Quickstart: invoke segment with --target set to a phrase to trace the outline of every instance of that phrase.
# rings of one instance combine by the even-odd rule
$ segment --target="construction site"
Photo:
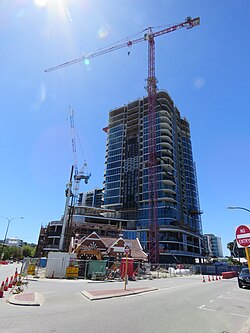
[[[45,70],[49,72],[79,63],[91,58],[97,57],[145,41],[148,46],[148,61],[147,96],[141,98],[110,111],[107,126],[103,129],[107,134],[105,160],[105,170],[103,188],[95,189],[86,193],[79,191],[80,182],[88,183],[91,179],[91,174],[86,171],[87,162],[82,169],[78,170],[75,127],[74,122],[74,111],[70,107],[70,125],[72,133],[72,147],[74,159],[66,189],[66,198],[64,213],[61,219],[49,222],[47,226],[41,228],[36,254],[39,257],[58,252],[69,253],[76,259],[93,260],[110,260],[111,264],[121,262],[128,244],[130,248],[129,257],[141,263],[182,265],[187,264],[194,264],[197,260],[201,262],[203,257],[201,214],[195,165],[193,158],[189,121],[183,118],[171,97],[165,90],[158,90],[155,72],[155,38],[183,28],[190,29],[200,24],[200,19],[189,17],[183,22],[156,32],[149,28],[142,37],[100,50],[85,57],[78,58]]]

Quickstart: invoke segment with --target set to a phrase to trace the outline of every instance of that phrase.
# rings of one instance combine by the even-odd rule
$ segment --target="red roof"
[[[131,245],[131,257],[137,260],[147,261],[148,257],[146,253],[143,251],[142,247],[138,238],[136,239],[124,239],[121,237],[103,237],[99,236],[96,232],[92,233],[82,240],[81,244],[78,245],[78,247],[84,244],[84,242],[87,246],[91,245],[89,243],[90,239],[93,242],[99,243],[101,242],[106,247],[106,251],[109,253],[112,248],[115,244],[119,242],[120,244],[122,241],[122,244],[127,243]],[[102,251],[103,251],[103,247],[102,249],[98,249]],[[96,244],[97,246],[98,248],[98,244]]]

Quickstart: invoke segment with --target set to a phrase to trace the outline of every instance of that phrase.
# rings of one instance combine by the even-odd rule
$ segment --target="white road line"
[[[205,305],[201,305],[203,306],[198,307],[199,309],[209,311],[214,312],[217,310],[206,308],[205,309]]]
[[[247,318],[249,318],[249,316],[237,314],[233,313],[228,313],[231,315],[242,317]]]
[[[227,294],[230,294],[232,292],[228,291]]]
[[[186,284],[182,285],[178,285],[169,287],[163,288],[158,289],[158,291],[167,290],[176,288],[180,288],[186,286],[190,286],[190,284]]]
[[[213,300],[208,301],[211,303],[215,301]]]
[[[230,300],[234,298],[230,297],[223,296],[220,298],[226,299],[230,299]]]
[[[222,298],[224,296],[222,295],[221,295],[216,298]]]

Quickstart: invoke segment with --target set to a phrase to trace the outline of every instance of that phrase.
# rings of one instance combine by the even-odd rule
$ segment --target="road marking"
[[[224,296],[222,295],[221,295],[216,298],[222,298]]]
[[[237,316],[241,317],[248,318],[249,316],[237,314],[233,313],[228,313],[231,315]]]
[[[205,309],[205,305],[201,305],[203,306],[197,307],[200,309],[214,312],[217,310],[206,308]]]
[[[230,294],[232,292],[228,291],[227,294]]]
[[[215,301],[213,300],[208,301],[211,303]]]
[[[225,299],[230,299],[230,300],[234,298],[230,297],[222,296],[223,297],[219,297]]]
[[[170,289],[179,288],[186,286],[190,286],[190,284],[185,284],[183,285],[179,285],[163,288],[157,290],[159,291],[166,290]]]

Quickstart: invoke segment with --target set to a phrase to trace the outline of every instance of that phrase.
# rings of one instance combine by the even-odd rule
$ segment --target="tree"
[[[234,257],[235,258],[244,258],[246,257],[245,250],[244,248],[240,248],[238,247],[236,239],[235,240],[228,243],[227,246],[227,247],[230,252],[230,256]]]
[[[22,247],[22,256],[25,257],[33,257],[35,252],[35,247],[33,247],[29,245],[26,245]]]
[[[230,256],[231,255],[233,254],[235,257],[234,251],[235,245],[235,241],[230,241],[232,242],[227,243],[227,248],[230,252]]]
[[[21,257],[21,249],[20,247],[12,246],[14,247],[10,247],[11,254],[11,258],[14,259],[20,259]]]
[[[25,257],[34,257],[36,246],[35,244],[27,244],[22,247],[12,246],[5,246],[3,252],[4,256],[3,257],[4,260],[10,260],[8,259],[18,260],[22,259]]]

